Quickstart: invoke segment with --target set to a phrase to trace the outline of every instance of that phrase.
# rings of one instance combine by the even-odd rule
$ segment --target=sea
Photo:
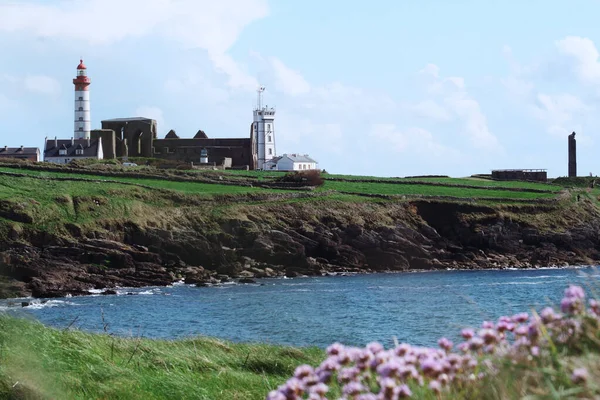
[[[118,288],[118,295],[99,295],[53,299],[13,299],[0,301],[0,309],[8,313],[36,319],[52,327],[76,329],[135,338],[139,337],[169,339],[187,338],[202,335],[238,342],[254,342],[300,346],[317,346],[323,348],[335,342],[361,347],[375,340],[387,347],[403,342],[421,346],[435,346],[441,336],[457,341],[461,329],[468,327],[478,328],[486,320],[494,321],[500,316],[532,311],[559,304],[565,289],[570,284],[582,285],[588,293],[597,292],[600,270],[593,267],[574,267],[566,269],[447,271],[297,278],[261,279],[255,284],[226,284],[210,287],[197,287],[181,283],[168,287]],[[30,304],[23,308],[22,301]]]

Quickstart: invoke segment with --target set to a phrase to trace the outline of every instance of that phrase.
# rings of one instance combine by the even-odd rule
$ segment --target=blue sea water
[[[64,328],[70,325],[86,331],[103,332],[105,326],[109,333],[123,336],[173,339],[198,335],[211,336],[236,341],[324,347],[336,341],[349,345],[363,346],[372,341],[378,341],[388,347],[394,343],[394,339],[416,345],[434,346],[442,335],[455,340],[463,327],[477,327],[485,320],[495,320],[501,316],[559,304],[567,284],[580,284],[588,291],[597,287],[599,272],[594,268],[567,269],[471,271],[446,271],[434,272],[259,280],[259,284],[229,285],[202,288],[183,285],[137,289],[120,288],[119,295],[76,297],[51,300],[43,304],[36,299],[31,306],[21,307],[20,301],[10,307],[8,301],[0,302],[0,307],[35,318],[48,325]],[[138,295],[126,295],[127,291]]]

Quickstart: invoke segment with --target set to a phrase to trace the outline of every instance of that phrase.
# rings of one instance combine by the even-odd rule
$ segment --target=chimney
[[[71,137],[71,146],[74,146],[74,137]]]
[[[54,143],[54,147],[57,148],[58,146],[57,138],[55,135]]]
[[[91,145],[91,139],[89,136],[87,139],[87,147],[89,148]]]

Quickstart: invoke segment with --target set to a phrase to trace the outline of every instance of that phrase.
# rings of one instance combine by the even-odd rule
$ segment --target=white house
[[[291,171],[313,170],[317,169],[318,162],[306,155],[292,154],[284,154],[281,156],[275,157],[268,161],[264,163],[264,170]]]
[[[102,143],[101,138],[95,139],[90,139],[89,137],[84,139],[75,139],[73,138],[65,140],[53,139],[46,139],[44,151],[44,161],[61,164],[67,164],[73,160],[86,159],[103,159]]]

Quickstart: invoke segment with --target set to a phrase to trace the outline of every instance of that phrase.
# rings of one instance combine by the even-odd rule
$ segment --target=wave
[[[36,310],[48,308],[67,306],[74,306],[78,304],[69,301],[61,300],[50,300],[46,301],[42,300],[37,300],[37,299],[29,302],[28,306],[21,307],[28,310]]]

